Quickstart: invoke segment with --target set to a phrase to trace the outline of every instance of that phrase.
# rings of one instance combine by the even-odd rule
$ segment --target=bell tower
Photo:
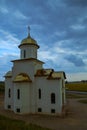
[[[22,40],[20,45],[18,46],[20,49],[20,58],[22,59],[33,58],[37,59],[37,49],[39,48],[39,44],[38,46],[36,39],[35,41],[30,35],[30,27],[28,27],[28,34],[27,38],[26,38]]]

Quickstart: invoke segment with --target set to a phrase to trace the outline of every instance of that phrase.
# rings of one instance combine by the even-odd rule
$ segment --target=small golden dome
[[[28,37],[22,40],[20,45],[19,46],[19,47],[23,45],[36,45],[39,49],[39,46],[36,41],[37,40],[35,40],[30,36],[28,36]]]
[[[36,48],[39,48],[39,44],[38,46],[36,39],[35,41],[30,35],[30,27],[28,25],[28,34],[27,38],[26,38],[22,40],[20,45],[19,46],[20,49],[20,46],[25,45],[34,45],[38,47]]]
[[[21,43],[22,44],[28,44],[26,43],[30,44],[28,43],[33,44],[37,44],[37,43],[34,39],[29,36],[28,37],[22,40]]]

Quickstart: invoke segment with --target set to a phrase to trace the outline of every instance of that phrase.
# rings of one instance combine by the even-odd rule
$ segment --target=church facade
[[[15,60],[11,61],[13,62],[13,66],[11,71],[7,72],[5,76],[5,98],[4,105],[6,110],[11,110],[19,114],[28,114],[26,113],[35,114],[42,114],[57,115],[61,115],[63,111],[64,106],[66,105],[65,88],[65,79],[66,77],[64,72],[63,71],[57,72],[54,71],[54,69],[44,69],[43,66],[44,62],[37,59],[37,50],[39,49],[39,45],[38,45],[36,40],[33,39],[30,35],[30,33],[28,33],[28,37],[22,40],[20,45],[18,46],[20,50],[20,59]]]

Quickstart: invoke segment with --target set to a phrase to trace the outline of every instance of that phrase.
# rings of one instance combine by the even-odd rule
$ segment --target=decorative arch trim
[[[32,81],[29,76],[25,73],[21,73],[19,74],[15,77],[14,82],[32,82]]]

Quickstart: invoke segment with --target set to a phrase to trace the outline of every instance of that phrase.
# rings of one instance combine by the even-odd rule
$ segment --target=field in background
[[[87,92],[87,82],[80,82],[76,83],[78,82],[74,83],[73,82],[71,83],[66,83],[65,87],[66,85],[66,90],[77,91]]]

